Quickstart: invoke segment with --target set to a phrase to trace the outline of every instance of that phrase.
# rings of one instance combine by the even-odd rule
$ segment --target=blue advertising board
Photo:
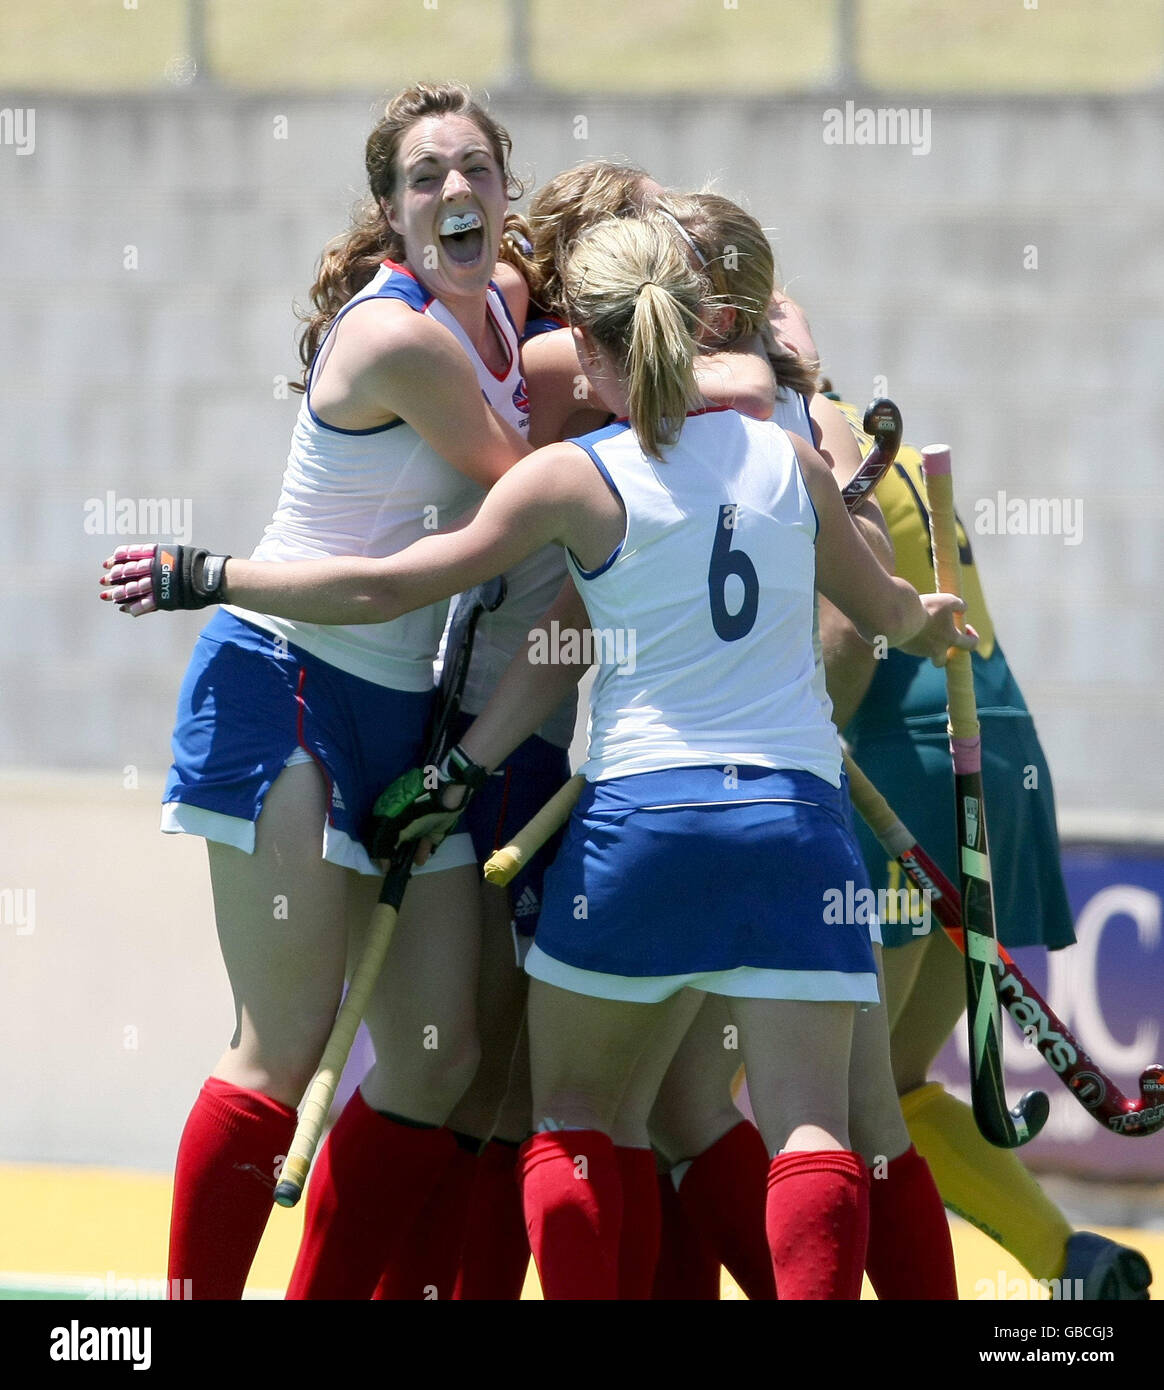
[[[1078,938],[1077,945],[1051,954],[1039,948],[1015,949],[1015,961],[1102,1072],[1130,1099],[1139,1096],[1139,1076],[1146,1066],[1164,1061],[1164,846],[1064,844],[1062,862]],[[1130,1138],[1107,1132],[1067,1089],[1004,1012],[1007,1094],[1011,1103],[1032,1087],[1048,1092],[1051,1114],[1043,1133],[1022,1151],[1031,1168],[1108,1178],[1164,1181],[1164,1133]],[[965,1020],[930,1070],[954,1094],[969,1099]]]

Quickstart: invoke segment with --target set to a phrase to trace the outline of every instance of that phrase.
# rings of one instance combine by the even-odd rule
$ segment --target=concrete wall
[[[1164,332],[1160,100],[930,101],[930,153],[899,146],[825,145],[823,113],[843,97],[771,101],[581,99],[500,95],[494,105],[513,132],[519,167],[539,180],[580,157],[631,155],[667,183],[695,185],[712,176],[774,229],[790,289],[809,308],[830,375],[847,394],[866,399],[882,378],[905,412],[909,439],[953,445],[962,514],[992,495],[1075,499],[1082,504],[1082,544],[1053,535],[975,538],[1003,640],[1039,720],[1064,807],[1149,812],[1157,802],[1144,751],[1164,709],[1164,656],[1153,634],[1164,495],[1154,451],[1164,420],[1158,388]],[[134,625],[97,606],[92,576],[112,537],[88,534],[106,497],[176,499],[190,508],[198,541],[246,553],[273,506],[296,401],[280,398],[274,379],[295,372],[291,301],[305,298],[315,257],[360,189],[362,144],[372,109],[360,100],[185,94],[179,96],[69,100],[7,95],[8,106],[35,109],[35,147],[28,156],[0,143],[0,294],[7,309],[0,359],[5,448],[0,563],[8,585],[37,608],[5,604],[0,654],[8,715],[0,732],[0,761],[31,767],[164,771],[172,701],[198,615]],[[1037,247],[1038,269],[1023,269],[1028,246]]]
[[[156,801],[177,685],[200,615],[129,622],[96,602],[97,562],[122,536],[85,532],[106,497],[180,500],[200,542],[246,554],[273,508],[295,407],[274,382],[295,369],[291,300],[305,297],[315,257],[360,190],[362,142],[372,115],[364,101],[214,95],[79,100],[3,97],[0,103],[36,111],[33,152],[0,143],[0,417],[4,439],[0,520],[1,763],[33,772],[0,782],[0,887],[36,891],[36,930],[26,932],[11,898],[0,931],[7,1117],[0,1155],[166,1166],[193,1091],[230,1035],[231,1005],[213,934],[202,846],[156,836]],[[821,116],[834,99],[761,102],[549,99],[500,95],[494,105],[513,132],[520,167],[539,180],[580,158],[626,154],[676,186],[716,179],[774,228],[791,291],[808,307],[833,381],[857,400],[886,387],[903,408],[911,440],[953,445],[962,514],[993,494],[1082,500],[1082,543],[1055,536],[974,536],[1002,638],[1038,719],[1064,806],[1087,817],[1110,808],[1147,815],[1157,804],[1153,749],[1164,706],[1164,654],[1157,638],[1164,489],[1160,475],[1164,199],[1160,101],[951,102],[932,106],[931,153],[887,146],[825,146]],[[1023,270],[1024,248],[1035,245],[1039,269]]]

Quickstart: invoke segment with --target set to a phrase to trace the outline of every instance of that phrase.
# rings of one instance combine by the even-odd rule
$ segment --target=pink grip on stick
[[[981,737],[951,737],[950,744],[955,771],[959,775],[980,773],[981,769]]]
[[[926,477],[950,475],[951,471],[951,459],[949,446],[943,445],[931,445],[922,449],[923,469]]]

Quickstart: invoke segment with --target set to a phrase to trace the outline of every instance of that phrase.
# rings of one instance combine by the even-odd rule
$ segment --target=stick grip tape
[[[932,556],[939,591],[962,596],[961,571],[949,448],[945,446],[927,446],[922,452],[930,520]],[[955,764],[957,772],[973,772],[980,768],[979,726],[974,695],[971,655],[963,651],[951,651],[946,668],[950,729]]]
[[[585,784],[585,778],[577,774],[564,784],[559,790],[514,837],[507,845],[498,850],[487,860],[483,871],[486,882],[500,886],[508,884],[528,861],[569,818]]]
[[[275,1191],[275,1201],[286,1208],[296,1205],[302,1193],[311,1163],[333,1101],[338,1083],[386,956],[396,924],[397,912],[393,905],[380,903],[373,912],[367,941],[330,1035],[322,1059],[304,1100],[296,1130]]]
[[[844,769],[849,781],[851,798],[855,807],[890,857],[895,859],[914,845],[914,838],[898,817],[880,792],[846,752],[844,756]]]

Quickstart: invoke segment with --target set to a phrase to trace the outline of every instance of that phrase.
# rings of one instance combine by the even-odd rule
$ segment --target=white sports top
[[[785,388],[781,388],[770,420],[789,432],[796,434],[815,447],[815,438],[807,398]],[[813,646],[816,668],[813,681],[813,688],[822,707],[825,717],[832,721],[832,706],[827,694],[826,679],[817,613],[817,596],[814,591]]]
[[[556,598],[568,573],[562,548],[552,544],[507,572],[507,598],[495,613],[481,615],[461,707],[469,714],[480,713],[515,653],[521,649],[528,634]],[[814,437],[804,397],[781,390],[771,418],[783,428],[800,435],[811,444]],[[544,740],[567,749],[571,744],[576,720],[577,696],[572,692],[537,732]],[[825,698],[823,662],[819,664],[817,674],[821,699]]]
[[[777,399],[770,420],[785,430],[796,434],[815,447],[811,420],[806,398],[785,388],[781,388],[777,394]]]
[[[723,409],[690,414],[677,444],[664,449],[664,463],[646,457],[627,424],[618,423],[574,441],[586,449],[627,511],[625,538],[603,566],[589,573],[567,557],[594,629],[601,662],[592,697],[589,758],[581,770],[592,781],[680,766],[743,765],[806,770],[839,787],[842,750],[819,679],[814,648],[816,515],[790,441],[782,428]]]
[[[508,367],[500,377],[484,364],[456,318],[405,268],[387,260],[370,283],[340,310],[316,356],[296,422],[278,506],[251,558],[260,562],[348,555],[383,558],[453,521],[481,499],[484,490],[444,460],[403,420],[366,430],[347,430],[322,423],[311,408],[310,385],[331,347],[335,325],[357,303],[370,297],[395,298],[442,324],[459,340],[474,368],[485,399],[500,417],[522,433],[528,429],[528,402],[521,371],[516,333],[501,295],[491,286],[487,309],[508,352]],[[447,600],[382,624],[331,626],[295,622],[230,606],[230,611],[345,671],[378,684],[408,691],[426,691],[433,685],[433,665],[448,609]]]
[[[504,601],[494,613],[483,614],[479,620],[462,701],[462,709],[468,714],[480,713],[515,654],[523,648],[528,635],[554,601],[567,577],[565,553],[560,545],[549,545],[538,551],[506,572],[507,593]],[[569,748],[576,723],[577,695],[573,690],[537,731],[541,738],[561,748]]]

